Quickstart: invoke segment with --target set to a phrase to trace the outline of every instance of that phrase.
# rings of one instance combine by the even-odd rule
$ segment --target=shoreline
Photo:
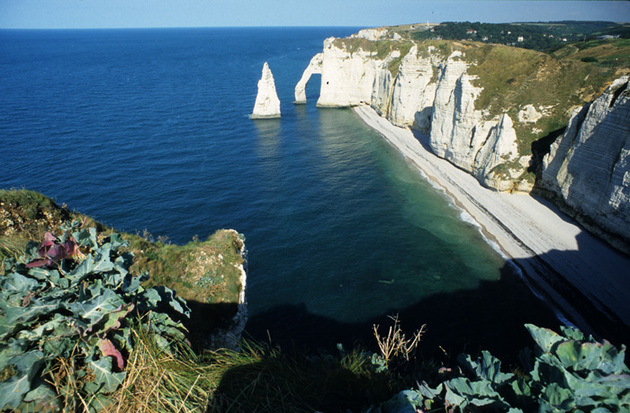
[[[357,106],[352,109],[367,125],[376,131],[404,156],[406,160],[419,169],[431,184],[444,191],[458,209],[472,218],[488,242],[522,273],[522,278],[534,294],[552,306],[562,322],[574,324],[587,333],[597,335],[602,329],[596,317],[591,317],[595,311],[610,319],[610,326],[604,329],[604,333],[614,328],[625,330],[619,338],[630,345],[630,301],[626,298],[630,289],[630,259],[587,232],[550,202],[527,194],[511,194],[498,192],[484,187],[471,174],[458,168],[446,160],[436,156],[428,148],[429,137],[405,128],[396,127],[368,106]]]

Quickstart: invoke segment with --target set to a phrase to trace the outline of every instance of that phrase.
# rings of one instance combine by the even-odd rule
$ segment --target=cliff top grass
[[[203,303],[238,303],[241,286],[240,282],[243,242],[237,233],[231,230],[219,230],[203,242],[191,242],[182,246],[153,241],[151,236],[122,233],[123,238],[129,242],[128,250],[134,254],[134,262],[131,268],[132,273],[137,274],[148,272],[150,276],[146,286],[164,285],[177,291],[178,295],[185,299]],[[61,226],[64,222],[79,221],[82,227],[96,227],[99,241],[111,234],[113,229],[86,216],[70,210],[64,205],[60,206],[48,197],[33,191],[23,189],[19,190],[0,190],[0,261],[22,255],[30,241],[40,243],[47,231],[61,236]],[[4,265],[0,269],[0,276],[4,275]]]
[[[627,59],[615,60],[613,64],[600,64],[600,58],[622,54],[630,56],[630,45],[626,39],[603,46],[592,48],[589,54],[593,59],[583,59],[587,55],[577,53],[568,57],[561,57],[531,50],[500,45],[491,45],[469,42],[463,43],[467,60],[473,62],[467,73],[478,77],[474,85],[484,88],[475,103],[476,109],[484,111],[486,119],[495,119],[503,113],[507,113],[514,122],[514,127],[519,137],[519,152],[523,155],[531,154],[531,143],[566,125],[573,109],[590,102],[600,95],[612,81],[622,75],[630,73],[630,65],[625,64]],[[544,116],[536,122],[519,122],[518,114],[526,105],[531,105]]]
[[[510,46],[467,41],[427,40],[420,43],[419,54],[426,57],[428,48],[433,45],[433,53],[444,59],[456,50],[463,53],[463,59],[471,64],[467,72],[476,78],[472,84],[483,89],[475,102],[475,108],[483,112],[486,120],[496,120],[505,112],[512,118],[519,141],[519,151],[523,156],[531,153],[531,143],[566,125],[573,108],[594,101],[615,78],[630,73],[630,39],[586,42],[581,48],[571,45],[552,54]],[[536,110],[543,115],[536,123],[519,122],[518,114],[526,105],[533,105]]]
[[[401,54],[398,57],[390,59],[387,67],[394,79],[397,75],[402,59],[409,51],[413,46],[413,42],[406,40],[383,40],[373,41],[357,37],[347,38],[338,38],[334,40],[333,44],[338,48],[347,50],[352,55],[360,50],[364,52],[372,54],[377,60],[384,60],[396,50]]]
[[[606,35],[610,37],[630,38],[630,25],[626,23],[620,23],[600,21],[560,21],[558,22],[541,22],[501,23],[503,24],[472,22],[446,22],[438,24],[429,24],[423,23],[411,25],[396,26],[385,28],[390,32],[396,32],[401,37],[421,41],[434,38],[453,40],[466,40],[508,45],[540,51],[548,51],[554,48],[558,48],[570,43],[593,40]]]
[[[593,40],[578,42],[566,46],[551,53],[554,57],[562,57],[591,63],[595,63],[599,66],[622,69],[625,67],[630,67],[630,39],[612,39],[608,40],[602,39],[593,39]]]

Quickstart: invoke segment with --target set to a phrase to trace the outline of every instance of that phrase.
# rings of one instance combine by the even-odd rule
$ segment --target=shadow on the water
[[[519,367],[519,351],[534,344],[524,325],[532,324],[558,331],[565,320],[599,340],[606,339],[618,348],[623,344],[630,344],[630,327],[621,321],[630,319],[626,314],[616,315],[608,309],[609,303],[592,301],[590,288],[609,293],[613,298],[622,299],[629,289],[601,286],[605,281],[594,275],[592,280],[566,279],[555,271],[549,263],[564,263],[576,261],[585,253],[590,254],[593,240],[583,231],[578,237],[578,249],[574,251],[553,250],[537,257],[509,260],[504,264],[498,281],[481,281],[476,289],[458,290],[455,285],[452,292],[437,294],[420,299],[414,304],[401,308],[393,301],[389,310],[378,316],[359,322],[345,322],[312,313],[305,304],[276,306],[263,313],[251,315],[246,328],[247,334],[256,340],[303,354],[318,354],[321,349],[335,355],[338,342],[347,349],[358,347],[377,352],[377,344],[373,335],[373,325],[378,324],[386,328],[392,324],[389,316],[397,314],[407,337],[425,324],[426,330],[419,347],[418,357],[435,365],[453,366],[458,355],[465,352],[476,357],[481,350],[487,350],[504,362],[504,371]],[[232,368],[224,375],[215,395],[227,394],[233,391],[241,395],[253,380],[260,381],[262,372],[266,373],[264,380],[273,381],[279,379],[265,361]],[[365,396],[359,402],[370,403],[365,390],[374,383],[362,382],[362,378],[347,370],[350,382],[359,383],[365,391],[341,389],[346,395],[360,394]],[[432,153],[427,135],[414,131],[415,136],[425,149]],[[326,399],[331,388],[321,387],[319,401]],[[344,407],[365,407],[350,399]],[[516,268],[528,270],[522,279]],[[628,265],[614,272],[621,276]],[[300,390],[296,383],[288,392]],[[309,377],[307,372],[300,372],[298,377]],[[340,407],[325,411],[346,411]],[[538,199],[542,203],[552,206],[549,201]],[[308,285],[293,287],[308,289]],[[625,286],[628,282],[620,282],[620,286]]]
[[[421,341],[418,355],[423,380],[436,373],[439,366],[455,367],[458,354],[467,353],[476,357],[481,350],[488,350],[502,361],[504,372],[520,367],[519,352],[526,347],[532,348],[534,343],[524,325],[528,323],[558,331],[561,323],[555,312],[559,303],[547,301],[557,299],[549,291],[550,286],[568,305],[566,319],[598,340],[607,339],[618,348],[630,342],[630,327],[603,310],[601,305],[590,302],[584,294],[544,264],[548,260],[555,262],[575,259],[581,251],[551,251],[543,256],[506,261],[498,281],[482,281],[479,288],[432,295],[404,308],[397,308],[393,302],[391,311],[363,322],[347,323],[311,313],[303,304],[278,306],[250,318],[246,331],[255,339],[288,350],[288,354],[336,354],[339,342],[346,348],[359,348],[379,352],[371,329],[375,323],[383,326],[382,334],[392,323],[388,315],[398,314],[401,325],[408,337],[425,323],[427,327]],[[259,397],[277,409],[260,411],[295,411],[295,403],[304,404],[311,411],[358,411],[370,404],[377,405],[402,389],[412,387],[414,383],[391,383],[379,375],[364,375],[341,363],[322,363],[322,359],[307,357],[308,362],[296,369],[293,356],[270,356],[231,368],[223,376],[214,396],[210,411],[221,411],[227,402],[231,411],[251,411],[251,397]],[[540,279],[522,279],[513,266],[521,268],[538,267]],[[291,397],[271,400],[268,397],[278,397],[278,389]],[[578,237],[581,246],[591,241],[585,234]],[[243,396],[245,387],[251,396]],[[234,406],[244,401],[244,406]]]
[[[520,347],[529,342],[529,336],[523,325],[529,323],[556,329],[559,323],[550,307],[530,293],[525,285],[506,263],[499,281],[482,281],[480,286],[473,290],[464,290],[430,296],[406,308],[397,308],[393,302],[390,311],[364,322],[347,323],[310,313],[304,305],[289,305],[276,307],[262,314],[252,316],[249,320],[246,331],[256,339],[267,340],[270,336],[272,344],[309,351],[320,349],[333,350],[338,342],[347,347],[360,345],[371,350],[376,350],[372,329],[373,324],[390,325],[389,315],[398,314],[403,328],[410,334],[425,323],[428,329],[421,342],[421,353],[428,358],[443,358],[445,353],[454,358],[461,352],[475,354],[484,349],[488,350],[498,357],[517,356]]]
[[[544,263],[547,259],[556,262],[576,259],[580,251],[551,251],[545,256],[507,261],[502,269],[499,281],[482,281],[478,288],[433,295],[405,308],[396,308],[395,302],[387,313],[364,322],[348,323],[310,313],[304,305],[288,305],[275,307],[264,313],[252,316],[247,323],[246,331],[255,339],[267,341],[270,337],[272,344],[309,351],[320,349],[333,350],[339,342],[347,347],[359,345],[371,350],[376,350],[372,329],[373,324],[390,325],[389,316],[398,313],[403,328],[410,334],[424,324],[428,327],[421,344],[422,357],[442,359],[447,355],[452,358],[463,352],[475,355],[482,350],[489,350],[492,354],[509,363],[518,364],[518,352],[533,343],[523,324],[529,323],[558,331],[560,322],[556,314],[560,309],[567,321],[598,339],[607,339],[617,346],[630,343],[630,327],[604,308],[606,303],[593,303],[568,280],[563,279]],[[514,265],[523,268],[538,267],[537,279],[523,279],[513,270]],[[552,302],[559,295],[565,303]],[[557,295],[549,294],[551,288]],[[535,289],[536,296],[530,289]]]

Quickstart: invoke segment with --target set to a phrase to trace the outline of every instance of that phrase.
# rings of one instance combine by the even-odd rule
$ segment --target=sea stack
[[[265,62],[262,71],[262,76],[258,83],[258,93],[256,99],[254,108],[250,118],[257,119],[278,118],[281,116],[280,107],[280,102],[278,98],[272,73],[267,62]]]

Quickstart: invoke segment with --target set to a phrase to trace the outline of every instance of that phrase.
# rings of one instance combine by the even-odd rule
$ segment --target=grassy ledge
[[[187,327],[195,333],[195,339],[201,347],[207,345],[206,340],[215,329],[226,327],[239,310],[242,299],[244,284],[242,277],[244,261],[244,244],[241,236],[235,230],[218,230],[204,241],[194,241],[182,246],[152,240],[153,236],[122,233],[122,238],[130,244],[122,250],[133,253],[134,259],[129,271],[136,276],[146,272],[151,275],[143,284],[146,288],[163,285],[176,291],[177,295],[187,301],[194,310],[194,315],[187,323]],[[48,197],[33,191],[22,189],[18,190],[0,190],[0,261],[21,256],[27,247],[42,240],[47,231],[59,237],[63,232],[61,226],[64,222],[79,221],[83,227],[94,227],[99,241],[112,234],[114,229],[56,203]],[[0,269],[0,277],[4,274],[5,269],[3,265]]]
[[[159,241],[155,242],[149,234],[142,235],[123,233],[122,237],[129,243],[128,251],[134,254],[135,259],[131,269],[134,274],[149,272],[153,276],[146,282],[146,286],[165,285],[177,291],[182,298],[205,303],[238,303],[241,287],[239,279],[244,261],[242,254],[244,244],[240,235],[232,230],[219,230],[202,242],[196,241],[180,246]],[[48,197],[33,191],[22,189],[20,190],[0,190],[0,260],[21,255],[29,242],[39,242],[47,231],[61,236],[60,226],[65,222],[76,220],[81,222],[83,226],[96,228],[99,240],[111,235],[115,230],[88,217],[70,210],[65,206],[60,206]]]

